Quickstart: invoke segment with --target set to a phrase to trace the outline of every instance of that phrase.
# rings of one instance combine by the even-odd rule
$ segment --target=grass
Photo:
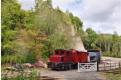
[[[107,71],[103,74],[106,76],[106,80],[121,80],[121,68],[113,70],[109,71]]]
[[[121,74],[118,74],[106,73],[106,80],[121,80]]]

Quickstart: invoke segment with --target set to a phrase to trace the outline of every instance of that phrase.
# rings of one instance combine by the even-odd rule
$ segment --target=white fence
[[[112,62],[108,63],[104,63],[100,64],[99,65],[98,68],[99,66],[99,71],[100,71],[113,70],[114,69],[121,68],[121,62]]]
[[[86,72],[93,71],[97,71],[97,62],[95,63],[78,63],[78,72]]]

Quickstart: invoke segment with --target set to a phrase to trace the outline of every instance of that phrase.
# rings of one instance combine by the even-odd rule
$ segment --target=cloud
[[[121,31],[120,33],[121,27],[121,9],[120,11],[121,7],[121,0],[99,0],[101,1],[97,0],[83,0],[82,4],[84,8],[83,9],[81,14],[79,15],[83,17],[81,18],[84,22],[85,27],[86,25],[85,29],[86,27],[87,29],[88,25],[91,25],[94,30],[98,32],[107,33],[111,33],[116,32],[121,35]]]
[[[83,2],[84,8],[82,12],[83,16],[85,16],[84,19],[87,19],[92,21],[93,20],[97,22],[98,21],[104,21],[110,18],[110,15],[111,17],[118,5],[119,7],[120,5],[120,0],[100,0],[102,1],[96,0],[89,0],[91,1],[87,0],[83,0]]]
[[[32,10],[30,9],[34,8],[35,4],[35,0],[18,0],[18,2],[22,5],[21,8],[25,10]]]
[[[60,9],[64,11],[68,10],[73,13],[73,14],[77,16],[78,15],[79,16],[78,12],[80,12],[81,6],[80,3],[81,3],[81,0],[52,0],[52,4],[55,9],[58,5]],[[79,11],[78,11],[79,10]]]
[[[121,35],[121,9],[120,11],[121,7],[121,0],[78,0],[78,3],[76,0],[68,2],[69,3],[61,3],[61,5],[58,1],[59,0],[55,0],[57,1],[56,2],[57,3],[52,5],[56,6],[58,5],[61,9],[65,11],[66,10],[68,9],[70,11],[75,15],[79,17],[81,17],[79,18],[83,21],[84,25],[84,29],[88,28],[89,27],[93,28],[96,32],[108,33],[112,33],[116,31],[117,33]],[[56,1],[54,0],[52,0],[54,1]]]
[[[108,33],[112,33],[116,31],[117,33],[121,35],[121,9],[120,11],[121,7],[121,0],[52,0],[52,4],[55,9],[58,5],[60,9],[64,11],[68,10],[73,13],[73,14],[77,16],[83,21],[84,25],[84,29],[88,28],[89,27],[90,27],[96,31],[97,32]],[[27,10],[31,8],[35,5],[34,0],[19,0],[20,3],[21,1],[22,7],[22,8]]]

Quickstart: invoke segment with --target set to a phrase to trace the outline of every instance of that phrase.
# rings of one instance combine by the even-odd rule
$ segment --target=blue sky
[[[52,0],[52,4],[55,9],[58,5],[59,6],[61,10],[65,11],[68,10],[74,14],[74,15],[79,17],[83,22],[84,26],[84,30],[85,29],[89,27],[90,27],[94,30],[99,33],[111,33],[116,32],[121,35],[121,0]],[[35,5],[34,0],[18,0],[22,5],[22,9],[28,10],[34,7]]]

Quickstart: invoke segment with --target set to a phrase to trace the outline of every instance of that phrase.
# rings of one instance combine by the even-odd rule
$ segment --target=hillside
[[[60,48],[71,49],[71,48],[76,49],[85,50],[82,41],[81,43],[81,39],[80,36],[75,35],[79,33],[77,31],[76,33],[75,27],[78,27],[74,25],[77,24],[79,24],[77,23],[73,24],[72,21],[70,14],[71,13],[63,13],[59,8],[55,9],[53,9],[51,3],[47,3],[46,1],[39,1],[38,4],[39,7],[36,7],[38,12],[37,13],[39,14],[35,16],[37,17],[36,24],[40,29],[40,30],[46,34],[51,37],[51,36],[56,37],[60,35],[61,35],[65,36],[66,40],[70,43],[66,45],[66,43],[61,43],[63,41],[58,41],[57,40],[58,44],[54,43],[57,41],[50,43],[54,45],[56,45],[51,48],[52,49]],[[80,29],[82,27],[82,23],[81,22],[79,19],[79,22],[81,25],[79,25]],[[62,45],[64,46],[57,45],[60,43],[61,45]],[[63,39],[64,39],[64,37],[60,37]],[[79,46],[82,46],[80,49]],[[72,14],[73,18],[76,18],[73,16]],[[78,46],[77,44],[78,42]]]
[[[23,63],[27,62],[34,63],[36,60],[41,59],[45,61],[49,58],[47,57],[50,56],[52,51],[56,49],[76,49],[81,51],[85,51],[85,49],[98,49],[102,50],[104,56],[105,55],[106,56],[121,57],[121,37],[116,34],[116,33],[112,35],[104,35],[98,34],[93,30],[90,28],[86,29],[86,31],[83,30],[83,23],[79,18],[75,16],[71,13],[69,11],[63,12],[57,7],[55,10],[52,6],[52,1],[50,0],[45,1],[41,0],[36,0],[36,4],[35,9],[27,11],[21,9],[21,5],[15,0],[2,0],[2,9],[1,7],[2,15],[1,14],[2,19],[1,28],[2,32],[1,37],[2,37],[1,42],[2,42],[1,51],[2,59],[2,64],[7,63],[12,63],[10,64],[17,63]]]
[[[36,60],[40,58],[47,59],[50,54],[51,54],[50,51],[57,49],[75,49],[85,51],[82,41],[79,35],[80,33],[79,34],[80,31],[83,32],[82,25],[82,23],[79,18],[74,16],[69,12],[63,13],[59,8],[53,9],[51,2],[51,0],[44,1],[40,0],[37,0],[36,3],[35,10],[33,11],[25,11],[20,9],[20,4],[13,0],[10,0],[14,2],[9,4],[9,1],[5,0],[3,0],[2,3],[2,22],[3,20],[2,27],[2,63],[13,63],[20,62],[18,63],[28,62],[32,63]],[[7,13],[10,13],[8,17]],[[10,11],[13,10],[13,12]],[[17,5],[12,5],[15,4]],[[16,18],[15,16],[16,14]],[[16,21],[17,19],[17,23]]]

